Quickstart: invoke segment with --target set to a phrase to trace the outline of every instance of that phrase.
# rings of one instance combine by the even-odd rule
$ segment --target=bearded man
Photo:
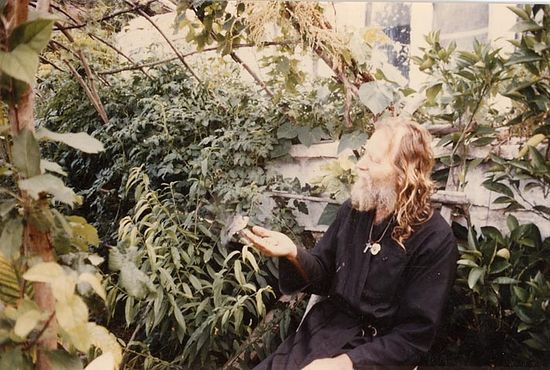
[[[434,191],[434,185],[430,177],[434,162],[431,146],[431,134],[416,122],[394,118],[378,123],[375,131],[366,144],[364,154],[356,166],[358,177],[351,191],[351,198],[340,207],[336,218],[311,252],[297,246],[284,234],[258,227],[243,231],[243,235],[265,255],[279,257],[279,283],[282,293],[289,294],[302,291],[329,297],[311,308],[296,332],[285,340],[275,352],[254,369],[282,369],[328,370],[379,369],[394,366],[411,369],[431,347],[442,319],[445,304],[454,282],[458,255],[457,244],[450,227],[437,210],[432,209],[430,198]]]

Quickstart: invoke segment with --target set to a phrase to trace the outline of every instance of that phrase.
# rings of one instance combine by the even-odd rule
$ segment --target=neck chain
[[[372,255],[376,255],[381,250],[381,246],[379,242],[382,240],[386,233],[389,227],[393,220],[394,216],[391,217],[386,226],[382,234],[378,240],[374,241],[372,239],[372,235],[375,217],[375,215],[374,215],[372,220],[370,229],[368,242],[367,242],[363,251],[363,253],[366,253],[370,248],[370,251]]]

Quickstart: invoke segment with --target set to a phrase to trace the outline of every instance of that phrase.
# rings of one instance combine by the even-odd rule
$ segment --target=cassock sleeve
[[[447,299],[455,279],[458,251],[456,241],[452,232],[443,233],[444,238],[438,237],[437,232],[432,234],[431,240],[424,242],[428,244],[411,263],[409,272],[405,277],[406,285],[396,313],[395,324],[389,332],[383,335],[373,337],[372,341],[357,347],[347,353],[356,368],[361,369],[369,365],[414,365],[423,353],[427,353],[433,344]]]
[[[330,284],[334,271],[334,262],[337,245],[337,236],[340,225],[345,215],[345,210],[352,206],[349,199],[339,209],[336,217],[322,237],[313,249],[310,251],[298,246],[298,250],[296,262],[300,267],[296,266],[286,258],[279,258],[279,286],[281,291],[285,294],[292,294],[302,290],[312,294],[325,295],[329,293]]]

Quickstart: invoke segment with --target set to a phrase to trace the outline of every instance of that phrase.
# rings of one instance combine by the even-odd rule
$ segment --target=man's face
[[[369,139],[366,145],[364,154],[359,161],[356,166],[358,178],[352,189],[351,195],[352,205],[357,209],[361,211],[366,211],[374,208],[383,209],[387,211],[393,211],[397,198],[396,188],[397,186],[397,173],[393,166],[393,162],[395,155],[395,150],[391,146],[391,142],[400,142],[391,137],[400,133],[383,128],[376,131]]]

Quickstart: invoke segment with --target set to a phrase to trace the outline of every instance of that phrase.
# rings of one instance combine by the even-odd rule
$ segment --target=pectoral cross
[[[371,243],[370,241],[368,242],[367,242],[363,251],[363,253],[365,253],[369,250],[372,255],[374,255],[378,254],[381,248],[380,244],[376,242],[377,243]]]

